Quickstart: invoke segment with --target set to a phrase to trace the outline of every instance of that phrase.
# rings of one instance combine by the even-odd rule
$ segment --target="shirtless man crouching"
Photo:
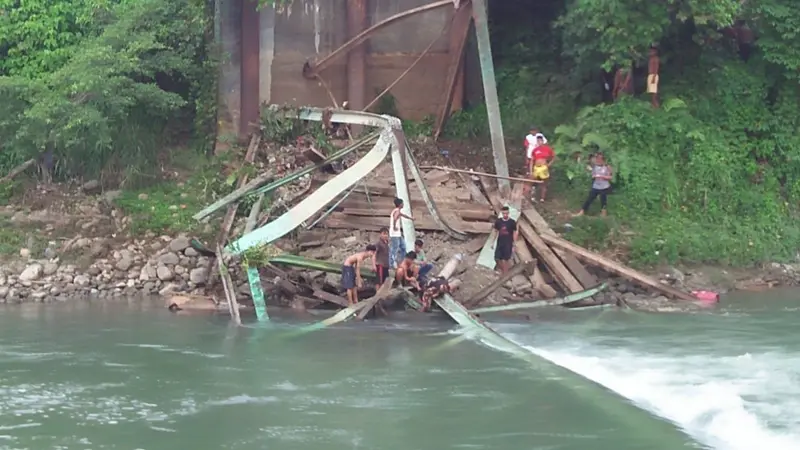
[[[395,275],[395,278],[399,286],[410,285],[414,287],[419,291],[422,291],[418,279],[419,269],[416,263],[417,253],[411,250],[410,252],[406,253],[405,257],[398,265]]]

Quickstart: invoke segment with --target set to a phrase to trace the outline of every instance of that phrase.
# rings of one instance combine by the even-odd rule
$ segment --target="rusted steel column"
[[[366,52],[367,48],[365,43],[361,43],[349,51],[347,62],[347,100],[349,104],[349,109],[359,111],[366,105],[365,95],[366,91]],[[363,31],[368,27],[367,12],[367,0],[347,0],[347,29],[348,39],[351,39]]]
[[[242,0],[241,25],[241,111],[239,133],[240,139],[246,139],[252,131],[255,124],[259,123],[259,95],[260,75],[259,71],[260,35],[260,18],[256,0]]]
[[[437,120],[434,136],[434,140],[438,140],[444,125],[451,112],[462,108],[463,96],[464,71],[463,58],[464,51],[472,19],[471,3],[466,3],[454,12],[455,16],[450,26],[449,35],[450,40],[448,72],[444,83],[445,87],[440,102],[440,110]]]

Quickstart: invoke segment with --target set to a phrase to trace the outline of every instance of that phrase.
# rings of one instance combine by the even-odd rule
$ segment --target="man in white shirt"
[[[540,133],[537,127],[531,127],[529,133],[525,138],[524,146],[526,153],[526,170],[530,166],[533,150],[539,145],[538,143],[537,136],[542,136],[543,144],[547,144],[547,139],[544,135]]]
[[[525,177],[531,177],[530,169],[532,166],[532,159],[534,151],[540,144],[538,137],[541,137],[541,144],[547,144],[547,140],[537,127],[533,126],[529,129],[529,133],[525,138],[524,145],[526,154]],[[527,183],[526,183],[523,194],[526,196],[533,190],[533,186]]]

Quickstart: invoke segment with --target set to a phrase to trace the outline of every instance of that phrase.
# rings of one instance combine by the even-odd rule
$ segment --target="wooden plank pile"
[[[611,274],[622,276],[644,287],[677,299],[692,300],[690,295],[672,288],[620,264],[559,238],[533,205],[523,197],[523,183],[516,182],[506,199],[495,189],[496,183],[484,176],[451,172],[438,167],[425,173],[424,177],[427,189],[433,197],[441,216],[456,230],[477,236],[470,250],[476,253],[492,242],[493,223],[503,205],[508,205],[519,212],[518,223],[520,236],[515,257],[516,263],[524,267],[508,277],[513,285],[529,285],[538,298],[556,298],[560,293],[571,294],[589,290],[599,285],[600,281],[584,266],[584,262]],[[389,167],[381,167],[370,180],[364,181],[319,222],[319,226],[328,228],[376,231],[388,225],[388,218],[394,206],[395,187]],[[442,231],[430,215],[414,180],[409,180],[409,189],[416,228],[425,231]],[[320,177],[313,182],[322,184],[326,178]],[[477,304],[481,299],[472,298],[470,303]]]
[[[353,229],[369,231],[376,231],[388,226],[388,219],[394,206],[395,190],[393,182],[377,180],[390,180],[390,176],[380,177],[381,169],[373,180],[365,182],[358,186],[319,223],[320,226],[333,229]],[[434,170],[426,173],[425,178],[428,189],[431,190],[440,213],[455,230],[470,234],[487,234],[491,231],[493,211],[488,205],[473,200],[469,192],[465,192],[453,181],[448,173]],[[415,219],[415,228],[425,231],[443,231],[430,215],[420,192],[413,180],[410,180],[411,209]],[[321,184],[326,180],[323,176],[313,182]]]

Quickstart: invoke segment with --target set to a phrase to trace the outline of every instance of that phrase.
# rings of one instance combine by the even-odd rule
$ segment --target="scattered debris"
[[[457,274],[464,306],[479,306],[477,312],[508,311],[545,306],[568,305],[592,297],[621,302],[599,294],[606,288],[576,258],[675,298],[693,300],[689,294],[667,286],[557,237],[536,210],[522,197],[523,183],[529,181],[493,175],[485,172],[460,170],[437,166],[424,173],[416,164],[397,119],[360,112],[307,108],[296,113],[299,120],[326,121],[332,124],[379,126],[380,130],[328,155],[315,147],[298,150],[311,164],[275,181],[272,172],[257,175],[248,183],[245,176],[239,179],[239,189],[195,215],[198,220],[208,219],[214,212],[228,205],[230,214],[244,197],[253,196],[255,203],[241,226],[232,227],[240,237],[234,240],[221,232],[216,254],[194,240],[189,243],[200,254],[217,257],[218,269],[233,320],[240,323],[236,294],[249,286],[258,319],[267,320],[265,296],[272,302],[301,310],[308,308],[344,308],[332,317],[302,329],[301,333],[323,328],[355,316],[363,319],[372,309],[419,307],[419,302],[407,288],[392,289],[392,275],[380,286],[369,284],[359,289],[359,298],[366,299],[351,307],[341,295],[340,278],[343,259],[377,240],[376,232],[387,226],[395,197],[407,198],[406,204],[414,218],[410,233],[406,232],[406,247],[411,251],[416,236],[422,237],[429,262],[436,265],[442,257],[451,259],[440,271],[448,279]],[[505,204],[509,204],[522,238],[517,244],[516,265],[501,278],[493,271],[494,221]],[[221,258],[230,256],[243,259],[249,283],[235,286]],[[332,162],[373,143],[372,151],[340,172],[331,174]],[[447,294],[436,302],[450,314],[461,314],[462,308]],[[502,178],[514,184],[507,196],[495,189],[489,178]],[[360,271],[365,280],[375,280],[377,275],[368,264]],[[264,225],[277,205],[287,212]],[[262,269],[275,279],[262,285]],[[252,138],[251,148],[257,148],[258,137]],[[550,282],[561,288],[562,298]],[[390,154],[392,163],[382,162]],[[247,161],[255,153],[248,150]]]

